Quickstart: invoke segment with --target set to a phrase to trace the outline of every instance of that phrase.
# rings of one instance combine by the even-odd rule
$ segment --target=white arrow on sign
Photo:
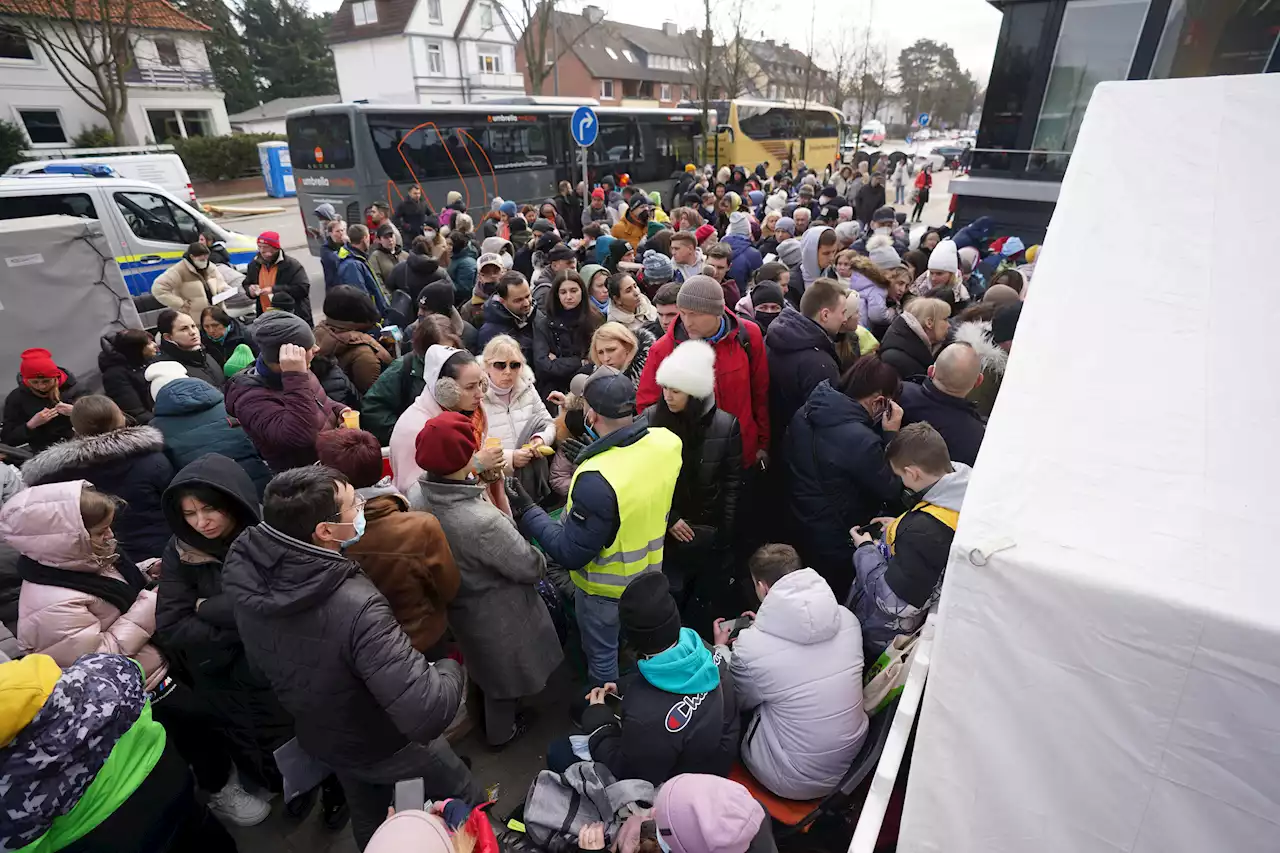
[[[586,139],[587,137],[586,130],[591,127],[594,122],[594,118],[590,113],[582,117],[579,122],[579,126],[578,139]]]

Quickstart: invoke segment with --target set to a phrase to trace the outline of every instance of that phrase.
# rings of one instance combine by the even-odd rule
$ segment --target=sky
[[[892,67],[900,50],[918,39],[927,38],[950,44],[961,67],[970,71],[985,89],[1002,17],[986,0],[787,0],[712,0],[713,29],[719,33],[731,29],[730,16],[737,2],[745,2],[744,28],[750,37],[769,36],[804,51],[809,44],[812,17],[819,65],[831,36],[846,27],[864,28],[871,15],[872,42],[888,45]],[[563,0],[558,8],[577,12],[590,1],[604,10],[608,19],[656,28],[665,20],[673,20],[683,29],[701,25],[704,12],[700,0],[668,0],[655,7],[642,0]],[[320,12],[335,11],[342,0],[307,0],[312,11]],[[509,9],[519,9],[520,0],[505,0]],[[781,7],[795,12],[790,17],[776,13]]]

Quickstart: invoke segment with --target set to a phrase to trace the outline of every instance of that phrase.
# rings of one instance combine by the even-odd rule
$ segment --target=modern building
[[[586,6],[580,15],[554,11],[544,54],[550,72],[542,82],[541,91],[534,92],[523,48],[517,47],[517,61],[529,92],[533,95],[590,98],[605,106],[674,107],[681,101],[697,99],[698,36],[691,31],[680,32],[675,23],[667,22],[657,29],[607,21],[599,7]],[[528,31],[521,38],[532,37]]]
[[[289,110],[340,102],[338,94],[274,99],[228,117],[233,131],[243,133],[272,133],[284,135],[286,131],[285,118]]]
[[[231,132],[222,93],[216,86],[204,42],[211,28],[187,16],[163,0],[136,0],[129,4],[134,61],[125,75],[128,105],[121,145],[137,145],[179,137],[221,135]],[[65,26],[67,4],[45,3],[34,0],[0,0],[0,118],[16,123],[26,135],[31,150],[68,148],[73,138],[88,128],[109,126],[107,121],[72,90],[40,43],[27,37],[16,20],[48,17],[50,27]],[[81,69],[68,54],[54,54],[66,57],[78,76],[90,77],[89,69]],[[77,7],[87,20],[100,6],[92,3]]]
[[[524,81],[516,66],[516,35],[498,0],[345,0],[332,19],[329,36],[342,101],[361,100],[378,103],[411,103],[434,104],[467,103],[524,94]]]
[[[970,175],[950,181],[950,192],[957,196],[956,223],[960,226],[984,214],[994,217],[1003,233],[1018,233],[1030,242],[1043,238],[1094,86],[1105,81],[1247,74],[1280,71],[1280,4],[1263,0],[1232,2],[1197,2],[1193,0],[990,0],[1004,14],[983,109]],[[1194,173],[1210,165],[1197,156],[1197,116],[1188,114],[1184,126],[1144,128],[1152,146],[1177,145],[1186,149],[1188,168]],[[1116,151],[1116,156],[1131,159],[1135,168],[1142,168],[1143,150],[1139,147]],[[1275,109],[1273,105],[1256,105],[1260,109]]]

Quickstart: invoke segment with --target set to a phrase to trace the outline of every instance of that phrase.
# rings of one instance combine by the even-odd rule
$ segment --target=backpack
[[[587,760],[571,765],[563,774],[545,770],[538,773],[527,795],[522,819],[529,837],[539,848],[554,853],[569,853],[577,850],[578,834],[585,825],[604,822],[606,843],[611,843],[628,817],[644,808],[652,807],[655,796],[654,785],[644,780],[616,780],[605,765]]]

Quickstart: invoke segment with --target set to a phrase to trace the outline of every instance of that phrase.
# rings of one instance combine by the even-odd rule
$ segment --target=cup
[[[355,410],[348,409],[342,413],[343,425],[344,428],[357,430],[360,429],[360,412]]]

